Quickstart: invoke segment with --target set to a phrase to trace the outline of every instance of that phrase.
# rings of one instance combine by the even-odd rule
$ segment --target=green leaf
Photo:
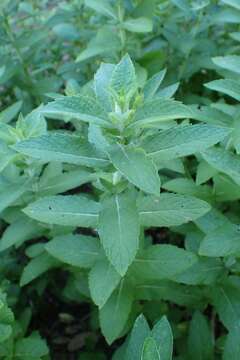
[[[156,168],[151,159],[148,159],[146,155],[142,149],[137,148],[133,148],[117,144],[109,151],[109,156],[114,166],[132,183],[138,187],[145,192],[157,195],[160,193],[160,179]]]
[[[235,225],[228,225],[224,224],[224,225],[208,233],[203,240],[200,245],[199,254],[205,256],[214,257],[229,256],[231,255],[240,256],[240,235],[239,226]]]
[[[123,28],[131,32],[138,33],[144,33],[151,32],[153,28],[153,24],[151,19],[143,17],[140,17],[140,18],[133,19],[135,18],[130,18],[127,20],[123,22]]]
[[[188,107],[177,101],[172,100],[168,99],[159,98],[155,99],[146,101],[143,105],[138,108],[129,127],[145,127],[152,124],[159,122],[167,121],[177,119],[187,118],[191,118],[193,114],[192,110]]]
[[[80,137],[74,135],[60,134],[52,134],[44,135],[40,137],[19,142],[12,147],[17,151],[23,154],[40,160],[45,163],[52,161],[64,162],[72,164],[90,166],[102,166],[106,165],[110,162],[103,157],[88,143]]]
[[[123,280],[122,280],[119,287],[111,296],[104,306],[100,309],[99,313],[101,329],[109,345],[116,339],[121,336],[121,332],[123,331],[128,319],[131,310],[133,298],[131,287]]]
[[[135,260],[131,268],[132,272],[143,279],[152,280],[169,279],[173,279],[176,275],[181,273],[185,271],[197,262],[197,257],[195,254],[172,245],[158,245],[150,246],[145,250],[140,253]]]
[[[143,346],[142,357],[141,355],[141,360],[161,360],[161,358],[156,342],[152,337],[148,337],[145,341]]]
[[[16,343],[14,357],[26,360],[31,360],[40,358],[48,354],[49,350],[47,346],[46,341],[41,338],[38,332],[34,332],[29,336],[25,338],[19,339]]]
[[[223,360],[239,360],[240,356],[240,351],[239,332],[239,328],[233,328],[229,333],[227,336],[226,343],[225,341],[223,356]]]
[[[173,348],[173,336],[172,332],[171,327],[166,317],[167,316],[163,316],[154,326],[152,330],[151,335],[154,339],[157,345],[158,350],[160,355],[160,359],[163,360],[172,360]]]
[[[164,161],[197,153],[206,149],[223,140],[229,133],[229,129],[210,125],[187,125],[185,126],[179,126],[164,130],[157,134],[146,138],[141,145],[150,157],[151,156],[155,161],[164,160]]]
[[[239,82],[229,79],[221,79],[219,80],[215,80],[205,84],[206,87],[212,90],[214,90],[230,96],[231,97],[239,101],[240,101],[240,87]]]
[[[96,261],[99,255],[100,250],[99,243],[98,239],[90,236],[78,235],[64,235],[55,237],[54,239],[48,242],[45,246],[46,251],[52,256],[61,261],[70,265],[85,268],[91,268]]]
[[[0,212],[1,212],[5,209],[10,206],[24,194],[29,188],[30,184],[29,182],[24,182],[26,183],[11,183],[4,186],[0,189]]]
[[[240,5],[238,0],[222,0],[222,2],[233,7],[238,10],[240,10]]]
[[[117,194],[103,200],[101,210],[99,216],[99,233],[102,244],[106,254],[109,260],[122,277],[123,276],[134,259],[138,249],[139,239],[139,232],[140,230],[138,214],[134,198],[127,192],[125,193]]]
[[[196,311],[193,316],[190,324],[188,340],[188,349],[189,359],[203,360],[213,360],[213,351],[214,349],[212,335],[210,331],[209,326],[205,318],[200,312]]]
[[[134,91],[135,91],[137,84],[135,70],[134,66],[128,54],[127,53],[115,67],[112,73],[111,79],[110,82],[110,88],[118,95],[122,96],[126,96],[130,94]]]
[[[41,107],[38,108],[34,110],[25,117],[21,116],[19,118],[16,125],[16,129],[20,131],[23,135],[25,138],[29,138],[44,135],[47,131],[47,126],[46,121],[41,113]]]
[[[217,148],[218,147],[209,149],[202,153],[203,158],[214,168],[221,172],[225,173],[231,178],[239,185],[240,185],[240,158],[239,156],[232,153],[231,152],[219,147]]]
[[[5,342],[9,339],[12,334],[12,327],[9,325],[0,323],[0,344]]]
[[[238,329],[238,334],[240,330],[239,318],[240,316],[240,286],[238,277],[231,276],[225,279],[224,283],[220,283],[220,284],[210,289],[208,295],[219,316],[220,320],[230,332],[233,328]]]
[[[82,195],[81,196],[75,195],[63,196],[59,195],[57,196],[53,196],[47,197],[40,199],[33,203],[32,203],[25,208],[24,211],[28,216],[36,220],[48,223],[49,224],[54,224],[66,226],[75,226],[92,227],[96,227],[98,220],[99,205],[97,202],[93,201]]]
[[[14,222],[7,227],[3,234],[1,238],[0,245],[0,251],[3,251],[14,245],[22,244],[24,242],[33,238],[39,237],[40,236],[44,233],[44,229],[40,226],[31,220],[24,216]]]
[[[92,299],[99,308],[103,307],[106,302],[113,292],[118,285],[121,279],[121,277],[116,271],[112,265],[106,260],[102,260],[97,262],[91,270],[89,274],[89,287]]]
[[[109,91],[110,80],[114,69],[116,67],[112,64],[108,64],[102,63],[99,68],[94,77],[94,88],[96,96],[98,100],[102,105],[107,112],[111,112],[112,110],[112,102],[111,97]]]
[[[87,6],[91,8],[97,12],[108,17],[112,18],[116,20],[117,18],[116,12],[115,11],[113,7],[111,6],[110,1],[106,0],[84,0],[86,5]]]
[[[175,194],[166,193],[162,193],[159,197],[146,196],[141,198],[138,203],[138,206],[140,214],[140,221],[142,225],[147,226],[175,226],[180,225],[187,222],[192,221],[202,216],[210,210],[210,205],[204,201],[190,196],[179,195]]]
[[[30,260],[28,264],[24,267],[20,280],[20,286],[22,286],[26,285],[50,269],[55,267],[59,264],[58,263],[54,258],[50,256],[46,253],[42,253],[41,255]]]
[[[221,56],[212,58],[213,62],[218,66],[224,69],[240,74],[240,56],[234,55],[230,55],[228,56]],[[239,8],[240,10],[240,7]]]
[[[147,81],[143,89],[144,95],[144,99],[151,99],[153,95],[154,96],[162,82],[166,74],[166,69],[164,69],[156,74]]]
[[[142,352],[144,343],[146,337],[150,336],[150,329],[146,320],[144,316],[140,315],[136,320],[132,329],[128,343],[125,355],[125,360],[139,360],[141,357]]]
[[[0,113],[0,122],[7,123],[11,122],[19,112],[22,106],[22,101],[17,101],[17,102],[11,105],[2,111]]]
[[[100,104],[95,100],[89,97],[81,95],[82,96],[72,96],[60,98],[54,101],[49,103],[42,108],[41,111],[45,116],[55,119],[68,120],[74,119],[86,122],[92,123],[106,127],[111,127],[111,123],[107,120],[108,116]]]

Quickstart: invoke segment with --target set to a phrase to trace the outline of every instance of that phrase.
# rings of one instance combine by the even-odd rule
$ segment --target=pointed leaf
[[[156,168],[150,158],[149,160],[143,150],[136,148],[131,148],[118,144],[110,150],[109,153],[110,158],[114,166],[132,183],[144,191],[149,193],[158,195],[160,192],[160,179]]]
[[[152,330],[151,335],[154,339],[155,339],[160,356],[161,360],[172,360],[173,348],[173,336],[172,332],[171,327],[166,317],[167,316],[163,316],[155,325]]]
[[[59,195],[57,196],[53,196],[47,197],[40,199],[33,203],[32,203],[25,208],[24,211],[28,216],[39,221],[45,222],[49,224],[54,224],[66,226],[72,226],[95,227],[97,224],[98,220],[99,204],[94,201],[87,198],[87,197],[75,195],[63,196]]]
[[[148,337],[145,341],[143,346],[142,357],[141,355],[141,360],[161,360],[161,358],[156,342],[152,337]]]
[[[138,213],[134,199],[127,191],[126,193],[116,194],[102,202],[102,208],[99,215],[99,233],[102,244],[106,254],[109,260],[122,277],[123,276],[134,259],[138,248],[139,236],[139,222]]]
[[[237,81],[229,79],[221,79],[219,80],[215,80],[205,84],[206,87],[212,90],[214,90],[230,96],[231,97],[239,101],[240,101],[240,85]]]
[[[133,64],[128,54],[127,53],[115,67],[113,71],[110,83],[110,87],[119,95],[126,95],[135,90],[136,86],[136,78],[135,69]]]

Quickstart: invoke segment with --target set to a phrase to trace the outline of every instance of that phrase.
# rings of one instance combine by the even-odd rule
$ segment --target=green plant
[[[240,287],[239,280],[239,201],[240,197],[239,126],[239,3],[233,0],[209,1],[175,0],[167,1],[131,0],[117,1],[99,0],[44,2],[4,0],[0,5],[0,37],[0,85],[2,110],[0,116],[0,358],[8,360],[18,357],[22,359],[141,360],[236,360],[240,359],[239,330]]]

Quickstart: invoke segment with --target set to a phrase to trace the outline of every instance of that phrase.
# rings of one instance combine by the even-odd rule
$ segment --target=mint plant
[[[144,230],[149,227],[176,227],[202,217],[210,211],[211,205],[207,202],[193,196],[175,194],[171,192],[160,192],[161,183],[166,177],[163,172],[167,170],[172,173],[183,172],[178,168],[183,168],[182,157],[187,155],[203,153],[209,148],[227,138],[230,132],[228,128],[219,126],[200,124],[191,125],[187,119],[178,123],[179,120],[194,117],[195,112],[189,107],[167,96],[161,96],[163,90],[159,90],[163,76],[162,72],[153,76],[144,85],[140,84],[131,60],[127,54],[117,65],[109,64],[102,64],[96,74],[93,83],[86,92],[70,96],[61,97],[49,103],[38,110],[41,115],[57,120],[72,121],[76,129],[74,133],[67,131],[50,131],[46,134],[18,141],[10,147],[28,161],[32,161],[38,166],[53,162],[61,162],[73,171],[82,174],[82,180],[92,184],[92,190],[90,194],[56,195],[62,190],[55,189],[53,184],[48,196],[43,197],[38,193],[39,199],[31,203],[23,210],[26,215],[42,224],[57,225],[71,227],[92,228],[94,232],[91,236],[75,234],[69,229],[67,234],[55,237],[47,243],[38,256],[33,258],[24,270],[22,280],[22,286],[33,278],[35,270],[39,274],[53,266],[60,266],[61,262],[80,269],[88,269],[90,295],[99,309],[101,329],[109,344],[124,333],[136,295],[145,298],[147,293],[151,294],[151,286],[145,295],[135,289],[155,281],[178,281],[182,276],[187,278],[196,269],[203,266],[206,261],[192,251],[184,249],[173,244],[152,244],[144,235]],[[44,180],[40,177],[35,186],[38,187]]]

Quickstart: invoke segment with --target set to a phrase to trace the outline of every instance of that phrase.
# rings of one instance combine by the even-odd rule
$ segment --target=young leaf
[[[197,257],[195,254],[172,245],[156,245],[148,247],[147,250],[142,251],[136,259],[135,259],[131,269],[135,274],[141,275],[142,279],[152,280],[167,279],[173,279],[176,275],[181,273],[185,271],[197,262]]]
[[[46,105],[41,109],[41,113],[48,117],[55,119],[69,120],[74,119],[86,122],[93,123],[105,127],[111,127],[111,123],[107,121],[108,116],[100,104],[95,100],[89,97],[81,95],[82,96],[74,96],[64,97],[51,102]]]
[[[100,309],[99,313],[101,329],[109,345],[120,336],[127,322],[131,309],[132,305],[133,297],[132,291],[129,285],[123,280],[122,280],[118,289],[114,291],[114,292],[104,306]]]
[[[91,270],[89,274],[89,287],[92,299],[99,308],[103,307],[106,302],[120,282],[121,278],[112,265],[106,260],[102,260],[97,262]]]
[[[188,349],[189,359],[193,359],[200,360],[204,359],[209,360],[213,360],[213,353],[214,347],[212,336],[207,322],[205,318],[201,313],[197,311],[193,316],[190,325],[188,341]]]
[[[139,360],[141,357],[142,352],[145,339],[149,336],[150,336],[150,329],[148,324],[144,316],[140,315],[136,320],[132,329],[125,353],[125,360]]]
[[[210,149],[209,149],[202,153],[203,158],[213,167],[219,171],[225,173],[231,178],[239,185],[240,185],[240,157],[222,148],[216,148],[218,147]]]
[[[240,74],[240,56],[234,55],[230,55],[228,56],[221,56],[212,58],[213,62],[218,66],[227,70],[229,70],[238,74]],[[240,10],[240,7],[239,8]]]
[[[223,360],[239,360],[240,356],[240,352],[239,333],[239,328],[233,328],[229,333],[227,336],[226,343],[225,341],[223,356]]]
[[[126,96],[134,90],[135,90],[136,86],[136,78],[135,69],[133,64],[128,54],[127,53],[115,67],[112,73],[112,74],[110,82],[110,88],[115,91],[118,95]]]
[[[144,95],[144,99],[151,99],[153,95],[154,96],[162,82],[164,78],[166,73],[166,69],[164,69],[156,74],[147,81],[143,89]]]
[[[148,196],[140,198],[138,205],[140,216],[140,221],[142,225],[147,226],[176,226],[196,219],[202,216],[210,210],[210,205],[204,201],[193,197],[181,195],[166,193],[162,193],[159,198]]]
[[[142,357],[141,355],[141,360],[161,360],[161,358],[156,342],[152,337],[148,337],[145,341],[143,346]]]
[[[139,230],[140,230],[138,213],[135,202],[131,195],[127,191],[126,193],[116,194],[107,199],[103,200],[101,210],[99,216],[99,233],[102,244],[106,254],[109,260],[122,277],[123,276],[134,259],[138,249],[139,237]]]
[[[236,256],[240,256],[240,236],[239,227],[236,225],[228,225],[224,224],[224,225],[208,233],[203,240],[200,245],[199,254],[204,256],[215,257],[229,256],[231,255]]]
[[[172,360],[173,348],[173,336],[172,332],[171,327],[166,317],[167,316],[163,316],[154,326],[151,333],[151,336],[155,339],[160,356],[160,360]]]
[[[65,196],[57,195],[59,196],[55,196],[45,197],[36,201],[36,202],[29,204],[23,211],[30,217],[36,220],[48,223],[49,224],[56,224],[66,226],[75,226],[92,227],[96,227],[98,220],[99,205],[96,201],[91,200],[84,196],[73,195]]]
[[[80,137],[74,135],[60,134],[48,134],[40,137],[19,142],[13,146],[15,150],[23,154],[40,160],[45,163],[52,161],[64,162],[72,164],[90,166],[103,166],[108,164],[108,160],[103,157],[95,150],[93,146],[84,140]]]
[[[111,6],[110,1],[106,0],[84,0],[86,5],[87,6],[91,8],[97,12],[108,17],[112,18],[116,20],[117,18],[116,12],[115,11],[113,7]]]
[[[42,253],[42,254],[30,260],[28,264],[24,267],[20,280],[20,286],[24,286],[26,285],[44,273],[50,269],[55,267],[58,266],[59,262],[55,259],[47,254],[48,253]]]
[[[143,141],[142,146],[149,156],[151,156],[155,160],[164,160],[164,161],[197,153],[206,149],[223,140],[230,132],[227,128],[208,125],[188,125],[184,126],[178,126],[162,131],[158,134],[148,137]]]
[[[61,261],[70,265],[85,268],[91,268],[96,261],[99,255],[100,250],[99,243],[98,239],[89,236],[79,235],[63,235],[54,238],[54,239],[48,242],[45,246],[46,251],[52,256]]]
[[[140,17],[140,18],[133,19],[135,18],[130,18],[127,20],[123,22],[123,28],[131,32],[138,33],[144,33],[151,32],[153,27],[153,24],[150,18]]]
[[[160,192],[160,179],[156,168],[150,158],[149,160],[143,150],[135,148],[128,147],[118,144],[109,151],[109,156],[114,166],[132,183],[144,191],[153,194],[158,195]]]
[[[159,122],[185,118],[191,118],[193,114],[190,108],[177,101],[167,99],[158,98],[156,99],[146,101],[143,105],[138,108],[129,127],[145,127],[152,124]]]
[[[215,80],[205,84],[206,87],[212,90],[214,90],[230,96],[231,97],[239,101],[240,101],[240,86],[238,82],[234,80],[228,79],[222,79],[218,80]]]

